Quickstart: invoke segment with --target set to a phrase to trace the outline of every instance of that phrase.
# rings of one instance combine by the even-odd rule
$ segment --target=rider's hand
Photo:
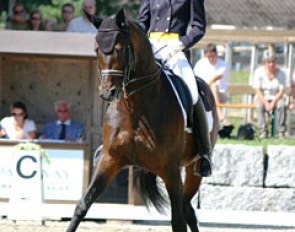
[[[167,47],[169,56],[172,57],[178,53],[183,51],[184,47],[184,44],[179,40],[173,39],[174,40],[169,40],[167,43]]]

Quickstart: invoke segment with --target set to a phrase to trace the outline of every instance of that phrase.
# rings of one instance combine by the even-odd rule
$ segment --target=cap
[[[264,61],[271,60],[275,60],[276,58],[276,57],[275,53],[271,51],[266,50],[263,52],[263,56],[262,60]]]

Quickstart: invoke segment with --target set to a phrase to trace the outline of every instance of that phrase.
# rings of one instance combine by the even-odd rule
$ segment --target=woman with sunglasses
[[[9,16],[6,21],[5,28],[9,30],[27,30],[28,27],[27,22],[27,14],[24,5],[21,3],[16,3],[13,8],[12,11],[12,15]]]
[[[43,31],[45,30],[44,23],[43,23],[41,11],[39,9],[35,9],[30,12],[30,13],[28,21],[28,28],[29,30],[38,31]]]
[[[27,109],[24,103],[17,101],[12,104],[10,108],[11,114],[11,116],[3,118],[0,122],[0,136],[4,138],[11,139],[26,139],[30,140],[36,138],[36,125],[34,121],[30,119],[28,119]]]

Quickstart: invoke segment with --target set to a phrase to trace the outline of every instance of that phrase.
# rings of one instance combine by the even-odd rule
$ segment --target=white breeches
[[[153,46],[153,50],[155,54],[155,57],[161,59],[167,66],[168,67],[173,70],[174,73],[182,78],[187,85],[190,91],[193,103],[194,104],[196,104],[198,100],[198,91],[197,84],[193,70],[186,57],[184,53],[182,52],[177,53],[177,54],[172,57],[169,56],[169,52],[167,48],[166,46],[165,48],[166,43],[158,40],[152,39],[150,39],[151,42]]]

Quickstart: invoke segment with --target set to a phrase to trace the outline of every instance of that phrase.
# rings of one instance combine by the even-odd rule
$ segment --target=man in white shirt
[[[205,57],[201,59],[196,63],[194,67],[194,71],[195,75],[201,78],[206,81],[209,85],[215,97],[216,103],[226,102],[228,98],[226,93],[229,81],[229,73],[228,66],[224,60],[218,58],[217,53],[216,44],[209,43],[204,49],[204,53]],[[224,115],[222,109],[218,108],[217,107],[217,111],[220,122],[225,126],[231,125],[230,124]]]
[[[96,33],[97,31],[97,30],[94,25],[90,22],[83,11],[82,16],[76,17],[72,20],[71,21],[66,29],[67,32],[72,32],[91,33]],[[82,4],[82,9],[89,13],[89,14],[94,15],[96,12],[96,4],[95,0],[84,0]]]

